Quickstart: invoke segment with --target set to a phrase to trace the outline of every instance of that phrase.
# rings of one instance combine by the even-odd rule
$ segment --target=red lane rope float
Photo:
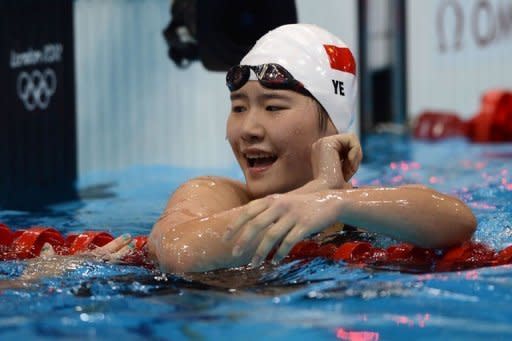
[[[310,241],[298,243],[289,254],[290,260],[308,258],[323,257],[336,261],[343,261],[350,264],[366,265],[380,267],[396,267],[403,270],[424,271],[440,271],[438,272],[472,269],[489,266],[512,264],[512,246],[496,252],[484,244],[470,241],[444,250],[437,250],[418,247],[411,244],[403,243],[384,248],[375,247],[368,242],[356,241],[346,242],[336,247],[335,252],[325,257],[325,249],[334,244],[320,244]]]
[[[67,254],[74,254],[91,250],[95,249],[93,248],[104,246],[115,238],[109,234],[105,232],[90,231],[86,231],[79,234],[71,234],[66,237],[66,243],[68,246]]]
[[[132,239],[134,243],[134,250],[122,259],[124,263],[135,265],[139,265],[151,268],[155,265],[148,259],[148,255],[146,246],[147,242],[147,236],[137,236]]]
[[[457,114],[452,112],[430,111],[426,111],[421,113],[415,121],[413,128],[413,136],[420,139],[435,140],[451,137],[466,136],[468,131],[467,124],[459,118]]]
[[[465,136],[474,142],[497,142],[512,141],[512,91],[502,90],[497,89],[485,92],[482,96],[480,110],[474,117],[467,121],[461,120],[457,114],[452,112],[432,111],[428,111],[421,113],[415,122],[413,129],[413,136],[421,139],[436,140],[449,137],[461,136]]]
[[[475,142],[497,142],[510,141],[512,138],[512,92],[497,90],[486,92],[482,98],[480,112],[468,122],[468,137]]]
[[[457,246],[443,250],[438,250],[422,248],[406,243],[395,244],[386,248],[376,247],[366,241],[350,241],[337,245],[333,243],[320,243],[310,240],[306,240],[295,245],[287,257],[288,262],[299,259],[305,260],[319,257],[336,261],[342,261],[350,264],[390,268],[396,268],[400,270],[429,272],[434,271],[450,271],[472,269],[482,267],[512,264],[512,245],[500,251],[493,250],[485,244],[469,241]],[[106,232],[96,231],[87,231],[76,234],[70,234],[65,237],[53,228],[37,226],[22,230],[12,231],[6,224],[0,224],[0,260],[21,260],[39,256],[44,243],[50,243],[58,255],[72,255],[93,250],[106,244],[113,240],[113,236]],[[135,236],[133,240],[134,249],[122,259],[123,263],[151,267],[151,263],[148,259],[146,244],[147,236]]]
[[[107,232],[95,231],[86,231],[76,234],[70,234],[64,238],[55,228],[37,226],[22,230],[12,231],[6,224],[0,224],[0,261],[9,260],[21,260],[36,257],[40,255],[43,245],[47,243],[50,244],[58,255],[73,255],[94,250],[94,249],[105,245],[115,238]],[[126,256],[121,261],[125,263],[134,265],[151,266],[151,262],[148,260],[146,248],[147,236],[137,236],[132,239],[134,247],[133,251]]]
[[[15,237],[11,245],[12,252],[15,259],[26,259],[35,257],[39,255],[44,244],[47,243],[51,244],[57,253],[61,253],[64,245],[65,240],[59,232],[52,228],[36,226],[38,227],[33,227],[27,230],[22,230],[14,232]]]
[[[0,247],[3,247],[11,244],[14,238],[14,235],[7,225],[4,224],[0,224]]]

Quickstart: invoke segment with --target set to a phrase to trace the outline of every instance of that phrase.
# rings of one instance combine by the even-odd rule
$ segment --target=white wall
[[[407,4],[408,84],[408,113],[414,117],[426,109],[452,110],[467,118],[472,117],[480,107],[480,97],[485,90],[499,87],[512,89],[512,5],[512,0],[435,0],[425,1],[409,0]]]
[[[79,175],[95,170],[114,170],[134,165],[165,164],[181,167],[216,168],[232,168],[234,163],[229,146],[225,139],[225,121],[229,108],[228,92],[225,87],[224,74],[206,71],[198,61],[186,70],[178,69],[167,57],[167,48],[161,33],[169,21],[169,0],[77,0],[74,7],[75,23],[75,46],[77,91]],[[350,45],[355,48],[357,42],[356,29],[356,0],[324,0],[321,7],[314,1],[300,0],[297,4],[300,21],[318,24],[339,35]]]
[[[369,1],[368,4],[367,22],[368,38],[368,52],[367,61],[369,70],[373,71],[389,67],[391,62],[391,27],[390,18],[392,14],[390,12],[391,5],[390,0],[379,0],[377,1]]]
[[[94,170],[107,170],[123,168],[135,164],[167,164],[186,167],[224,167],[232,161],[224,137],[224,123],[228,110],[228,96],[224,86],[224,74],[207,72],[200,63],[194,63],[189,69],[179,70],[167,56],[167,48],[161,33],[169,20],[169,0],[116,1],[94,0],[84,0],[75,2],[75,29],[78,129],[79,174]]]
[[[354,0],[322,0],[318,1],[304,0],[296,0],[295,2],[297,7],[298,21],[304,23],[309,23],[318,25],[326,29],[341,38],[353,51],[357,56],[357,2]]]

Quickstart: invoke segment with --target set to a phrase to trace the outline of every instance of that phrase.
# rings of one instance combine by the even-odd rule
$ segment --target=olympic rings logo
[[[57,85],[57,79],[55,73],[52,69],[48,68],[42,72],[38,70],[35,70],[30,73],[24,71],[19,74],[17,80],[17,92],[18,96],[28,111],[32,111],[38,108],[44,110],[49,106],[52,95],[55,93]]]

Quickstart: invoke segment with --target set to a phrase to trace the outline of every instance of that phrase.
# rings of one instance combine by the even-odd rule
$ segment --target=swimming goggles
[[[267,88],[274,89],[282,89],[295,91],[307,96],[313,97],[311,93],[305,89],[303,84],[292,76],[285,68],[278,64],[272,63],[253,66],[247,65],[237,65],[230,68],[226,75],[226,84],[231,92],[239,89],[246,84],[250,77],[250,70],[253,70],[261,85]]]

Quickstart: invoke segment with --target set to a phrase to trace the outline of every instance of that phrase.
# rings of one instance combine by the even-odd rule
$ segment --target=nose
[[[260,119],[258,113],[254,110],[250,110],[245,117],[242,126],[242,138],[244,141],[253,143],[261,141],[264,138],[265,130],[263,123]]]

